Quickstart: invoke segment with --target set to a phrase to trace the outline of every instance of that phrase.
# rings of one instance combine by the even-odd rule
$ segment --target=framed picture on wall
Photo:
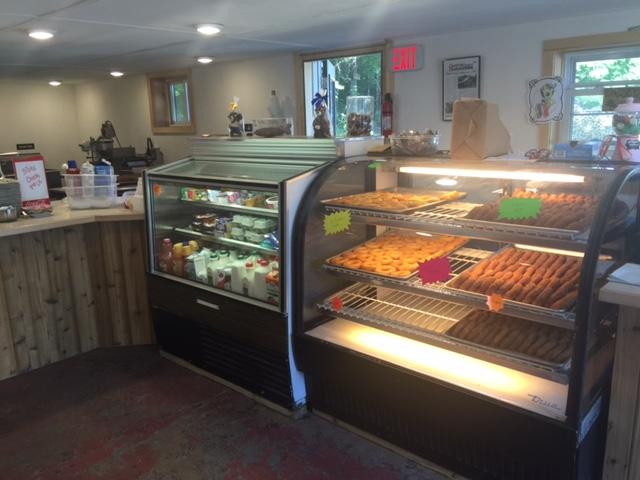
[[[443,61],[442,75],[442,119],[445,121],[451,121],[453,116],[453,103],[458,99],[463,97],[468,98],[480,98],[481,64],[481,56],[470,56],[457,58],[447,59]]]

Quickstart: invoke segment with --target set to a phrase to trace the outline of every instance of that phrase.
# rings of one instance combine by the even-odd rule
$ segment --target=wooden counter
[[[640,453],[637,448],[640,443],[640,287],[613,282],[609,282],[600,291],[599,297],[602,301],[620,305],[616,337],[616,348],[609,413],[607,443],[604,462],[603,479],[610,480],[637,480],[640,476]]]
[[[60,202],[54,202],[54,215],[46,218],[20,220],[0,225],[0,380],[98,347],[153,343],[153,337],[147,298],[145,271],[146,256],[143,214],[131,212],[122,208],[82,210],[70,210]]]

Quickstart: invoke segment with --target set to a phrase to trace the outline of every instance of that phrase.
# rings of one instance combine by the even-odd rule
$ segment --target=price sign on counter
[[[351,223],[351,212],[347,210],[329,214],[324,216],[324,230],[326,236],[332,235],[349,230]]]
[[[37,155],[14,160],[13,162],[16,178],[19,182],[23,208],[38,209],[45,209],[51,207],[48,190],[45,171],[44,160],[42,156]]]
[[[541,199],[529,198],[506,198],[501,200],[499,208],[499,213],[498,218],[500,219],[515,220],[533,218],[537,218],[540,214],[543,204]]]
[[[438,282],[445,282],[449,280],[452,272],[450,262],[447,257],[430,260],[420,264],[419,265],[419,275],[423,285]]]
[[[375,169],[380,168],[383,164],[383,163],[379,161],[375,161],[371,163],[368,166],[369,169]]]

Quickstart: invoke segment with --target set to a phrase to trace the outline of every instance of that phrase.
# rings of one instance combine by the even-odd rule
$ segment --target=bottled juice
[[[172,269],[172,252],[173,246],[171,241],[168,237],[162,240],[161,249],[159,257],[159,267],[160,271],[167,273],[171,273]]]
[[[236,293],[243,294],[243,283],[245,275],[246,269],[246,264],[248,260],[248,255],[241,253],[237,254],[237,259],[230,264],[231,274],[231,290]]]
[[[266,280],[267,302],[275,305],[279,305],[280,301],[280,274],[279,270],[275,269],[270,272],[266,275]]]

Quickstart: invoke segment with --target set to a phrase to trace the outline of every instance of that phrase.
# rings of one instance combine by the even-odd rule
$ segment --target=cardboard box
[[[506,128],[499,118],[497,105],[480,99],[462,99],[455,102],[453,108],[453,115],[451,147],[451,160],[476,161],[495,156],[507,154],[510,150],[510,136]]]

